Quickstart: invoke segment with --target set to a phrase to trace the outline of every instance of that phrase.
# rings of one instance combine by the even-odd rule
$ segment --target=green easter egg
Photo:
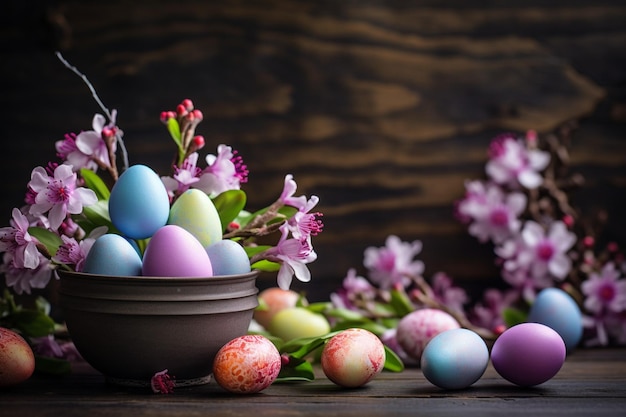
[[[177,198],[170,210],[168,224],[175,225],[181,227],[189,232],[197,238],[205,248],[208,246],[221,240],[222,236],[221,222],[217,211],[211,199],[203,191],[196,189],[189,189]]]

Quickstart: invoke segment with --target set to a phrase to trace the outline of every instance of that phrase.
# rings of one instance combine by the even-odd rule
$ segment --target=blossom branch
[[[62,55],[58,50],[56,53],[57,58],[62,62],[64,66],[73,72],[81,78],[91,92],[93,98],[111,122],[115,119],[109,109],[105,106],[99,97],[94,87],[85,75],[79,71],[76,67],[70,64]],[[128,154],[120,131],[116,130],[115,135],[115,139],[120,148],[122,153],[123,169],[126,170],[129,166]],[[108,144],[111,166],[107,168],[111,173],[115,181],[118,175],[117,172],[115,152],[111,152],[112,148],[113,147]]]

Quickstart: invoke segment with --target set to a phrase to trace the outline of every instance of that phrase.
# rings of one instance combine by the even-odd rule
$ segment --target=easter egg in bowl
[[[252,271],[246,274],[202,277],[109,276],[59,270],[59,302],[70,335],[78,351],[90,365],[105,376],[109,382],[122,385],[149,386],[152,376],[165,369],[176,378],[176,386],[195,385],[209,382],[215,355],[225,343],[248,332],[254,309],[258,306],[256,280],[260,271]]]

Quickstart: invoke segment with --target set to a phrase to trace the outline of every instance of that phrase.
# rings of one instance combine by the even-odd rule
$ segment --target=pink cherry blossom
[[[217,155],[210,154],[206,156],[206,161],[208,165],[201,173],[199,181],[195,183],[194,188],[200,189],[210,195],[217,195],[227,190],[240,189],[240,185],[246,182],[248,173],[246,165],[244,165],[242,160],[230,146],[222,144],[217,147]]]
[[[53,177],[49,176],[46,170],[42,167],[38,167],[33,170],[31,176],[31,181],[27,184],[31,190],[36,193],[35,202],[30,208],[30,213],[34,215],[40,215],[48,212],[48,219],[50,223],[50,228],[54,230],[58,229],[68,214],[78,214],[82,212],[83,206],[88,206],[96,203],[97,199],[96,195],[92,190],[82,187],[76,187],[77,176],[70,165],[66,164],[62,164],[55,168]]]
[[[18,294],[30,294],[32,288],[40,289],[46,287],[52,276],[53,267],[48,259],[39,254],[39,262],[37,268],[24,268],[16,265],[13,252],[5,252],[3,256],[3,262],[0,266],[0,273],[4,273],[7,286],[12,289]]]
[[[495,182],[502,185],[507,185],[515,188],[520,185],[528,189],[532,189],[537,187],[542,184],[543,180],[539,172],[546,168],[550,161],[550,153],[535,149],[527,149],[523,142],[512,135],[508,134],[495,138],[490,146],[490,159],[486,165],[486,171],[489,177]]]
[[[335,292],[330,294],[330,299],[334,306],[338,308],[343,308],[351,310],[358,310],[354,303],[356,299],[364,301],[374,301],[376,294],[376,290],[367,279],[357,274],[356,268],[350,268],[342,282],[342,287]]]
[[[12,215],[11,226],[0,228],[0,252],[12,251],[13,255],[13,262],[17,268],[35,269],[39,266],[40,258],[36,239],[29,234],[28,229],[30,225],[26,216],[18,209],[13,208]]]
[[[202,171],[201,169],[197,167],[198,153],[194,152],[185,159],[181,167],[174,166],[174,173],[173,177],[166,177],[168,176],[160,177],[170,196],[180,195],[200,181],[200,175]]]
[[[277,275],[277,282],[279,287],[283,289],[289,289],[294,275],[299,280],[303,282],[309,282],[311,278],[310,272],[305,265],[316,260],[318,256],[313,249],[310,239],[297,239],[289,236],[289,229],[284,225],[280,227],[281,233],[281,237],[276,245],[270,248],[263,253],[264,258],[268,260],[280,263],[280,268]]]
[[[369,278],[383,289],[387,289],[391,288],[395,285],[401,285],[406,288],[411,282],[409,276],[418,276],[422,274],[424,270],[424,263],[421,261],[414,261],[414,257],[421,252],[422,246],[422,242],[417,240],[411,243],[407,242],[402,242],[396,235],[391,235],[387,237],[385,246],[380,248],[372,247],[366,248],[364,252],[364,266],[369,269]]]
[[[457,206],[457,210],[460,217],[471,224],[469,228],[469,233],[480,241],[485,242],[491,239],[495,243],[500,243],[519,231],[521,224],[519,217],[526,207],[527,200],[524,194],[516,192],[506,193],[496,184],[477,181],[466,182],[466,196]]]
[[[568,230],[563,221],[556,221],[551,223],[547,231],[540,225],[533,221],[527,221],[521,234],[525,249],[520,262],[526,266],[529,266],[533,276],[538,277],[546,274],[550,274],[558,280],[563,280],[567,275],[571,268],[571,260],[567,255],[567,251],[571,249],[576,241],[576,235]]]
[[[95,229],[86,237],[77,242],[75,238],[61,235],[61,237],[63,244],[59,246],[56,255],[52,258],[55,262],[68,265],[73,265],[75,271],[80,272],[82,271],[85,260],[96,239],[108,231],[106,225]]]
[[[311,196],[311,198],[290,218],[286,221],[286,226],[292,234],[293,237],[297,239],[307,239],[320,233],[323,228],[323,223],[319,218],[322,214],[318,212],[310,213],[311,210],[316,206],[319,201],[318,196]]]
[[[596,313],[600,313],[606,311],[618,313],[626,310],[626,279],[620,279],[620,272],[616,269],[614,264],[610,262],[603,267],[600,273],[595,272],[590,274],[588,279],[582,283],[581,288],[586,297],[584,303],[584,307],[591,312]]]

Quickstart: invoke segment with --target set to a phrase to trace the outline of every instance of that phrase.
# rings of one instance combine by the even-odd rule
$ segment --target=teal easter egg
[[[460,328],[445,331],[432,338],[425,347],[421,357],[421,368],[424,375],[429,382],[443,389],[464,389],[475,383],[484,373],[489,363],[489,352],[485,342],[478,334],[468,329]]]
[[[214,275],[227,275],[244,274],[251,271],[249,259],[247,254],[242,246],[236,242],[228,239],[224,239],[207,247],[206,251],[211,261]]]
[[[169,214],[168,224],[180,226],[195,236],[205,248],[215,243],[222,239],[222,227],[218,212],[209,196],[201,190],[195,189],[189,189],[179,196],[177,200],[172,204]]]
[[[137,276],[141,275],[142,267],[142,261],[138,253],[128,240],[121,236],[116,234],[105,234],[96,239],[86,257],[82,272],[102,275],[115,276]]]
[[[177,225],[166,225],[156,231],[149,241],[144,252],[142,272],[144,276],[179,277],[211,277],[214,272],[209,257],[201,243],[190,233]]]
[[[144,165],[133,165],[121,174],[113,187],[109,200],[109,212],[112,223],[123,235],[133,239],[144,239],[153,235],[158,229],[166,224],[169,214],[169,197],[166,189],[159,176],[150,168]]]
[[[583,330],[583,323],[582,314],[576,302],[569,294],[562,290],[557,288],[547,288],[539,292],[530,309],[527,321],[545,325],[553,329],[562,337],[568,351],[572,350],[578,345],[582,338]]]

